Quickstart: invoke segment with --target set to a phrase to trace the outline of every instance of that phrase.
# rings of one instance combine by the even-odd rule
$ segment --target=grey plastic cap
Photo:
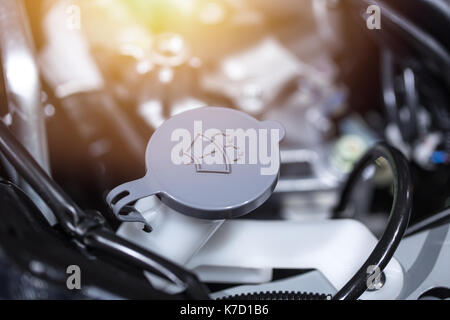
[[[126,183],[116,188],[109,193],[107,201],[120,221],[146,222],[137,211],[124,216],[121,212],[124,207],[139,199],[153,195],[158,195],[164,204],[183,214],[201,219],[216,220],[236,218],[245,215],[262,205],[271,195],[278,181],[280,166],[280,157],[278,145],[285,135],[284,129],[279,123],[270,121],[261,122],[242,112],[231,109],[216,107],[206,107],[182,113],[168,120],[153,134],[146,151],[146,162],[147,174],[141,179]],[[207,149],[219,134],[210,137],[205,134],[210,129],[216,129],[224,139],[223,149],[231,147],[235,159],[229,159],[219,164],[213,163],[209,165],[193,160],[199,158],[189,154],[193,150],[197,139],[203,139],[202,159],[208,156]],[[256,132],[258,139],[255,150],[255,143],[251,144],[249,139],[245,139],[246,143],[237,145],[237,140],[227,135],[228,130],[239,130],[244,133]],[[182,144],[174,132],[179,132],[181,128],[185,133],[189,132],[192,141]],[[277,132],[277,155],[271,155],[271,135],[273,131]],[[271,159],[277,159],[274,163],[263,165],[260,160],[259,151]],[[186,163],[176,164],[173,160],[174,154],[188,156]],[[200,136],[194,128],[194,123],[201,121],[204,134]],[[258,161],[249,161],[251,150]],[[261,174],[271,164],[270,174]],[[177,153],[174,148],[178,145],[181,152]],[[227,151],[223,150],[224,156]]]

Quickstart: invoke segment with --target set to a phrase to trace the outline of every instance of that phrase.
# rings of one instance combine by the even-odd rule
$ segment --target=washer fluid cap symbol
[[[182,214],[202,219],[217,220],[236,218],[247,214],[262,205],[271,195],[278,181],[280,168],[279,142],[284,138],[285,130],[277,121],[260,121],[242,112],[231,109],[218,107],[204,107],[179,114],[168,120],[153,134],[146,151],[146,175],[141,179],[123,184],[111,191],[107,197],[107,201],[118,219],[125,222],[147,222],[138,212],[124,212],[124,208],[136,200],[157,194],[163,203]]]

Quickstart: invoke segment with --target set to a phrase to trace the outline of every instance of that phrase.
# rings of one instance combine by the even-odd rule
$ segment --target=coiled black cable
[[[350,175],[342,193],[340,201],[335,211],[340,212],[344,211],[350,201],[353,190],[357,183],[359,178],[367,167],[380,157],[386,159],[391,168],[394,179],[393,185],[394,191],[394,199],[387,226],[377,245],[363,265],[351,279],[333,298],[335,300],[351,300],[358,299],[367,289],[367,280],[370,275],[367,271],[369,267],[373,266],[382,272],[393,256],[408,226],[412,208],[413,187],[408,162],[401,152],[385,143],[381,142],[374,147],[359,161]]]
[[[372,253],[363,265],[341,290],[333,297],[333,300],[356,300],[368,289],[367,284],[367,280],[370,275],[367,271],[369,267],[375,266],[382,272],[393,256],[408,226],[412,208],[412,203],[413,187],[408,162],[401,152],[385,143],[378,144],[365,154],[362,159],[358,162],[350,175],[342,193],[339,204],[335,209],[336,214],[345,210],[351,198],[354,188],[365,169],[380,157],[386,159],[390,166],[394,177],[394,197],[389,219],[386,229]],[[277,292],[267,292],[265,293],[256,293],[246,294],[222,298],[225,300],[326,300],[329,296],[317,294]]]

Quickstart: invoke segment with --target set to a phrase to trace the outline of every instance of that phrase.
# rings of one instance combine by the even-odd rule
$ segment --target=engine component
[[[261,122],[241,112],[224,108],[202,108],[183,113],[168,120],[153,135],[147,148],[146,157],[147,175],[142,179],[124,184],[111,191],[106,199],[120,221],[147,223],[137,211],[127,215],[120,215],[122,209],[133,201],[156,194],[160,196],[163,202],[173,209],[187,215],[207,220],[228,219],[245,215],[258,207],[268,199],[277,184],[280,166],[278,142],[284,137],[284,129],[276,122]],[[202,144],[206,141],[207,145],[204,149]],[[270,160],[267,153],[271,149]],[[248,137],[250,143],[246,143]]]
[[[119,220],[129,222],[143,222],[145,231],[153,230],[153,224],[157,224],[155,229],[145,242],[157,252],[180,264],[186,264],[222,224],[224,220],[245,215],[257,208],[270,197],[278,181],[280,166],[279,142],[284,136],[284,130],[277,122],[261,122],[241,112],[230,109],[208,107],[185,112],[168,120],[155,132],[148,145],[146,157],[147,174],[142,179],[124,184],[111,191],[106,199]],[[153,195],[158,195],[162,199],[153,198],[155,207],[149,220],[135,210],[124,213],[122,209],[132,202]],[[175,233],[184,241],[175,247],[171,240]],[[148,277],[153,285],[165,287],[165,283],[160,284],[154,277]],[[133,238],[141,236],[137,234]]]

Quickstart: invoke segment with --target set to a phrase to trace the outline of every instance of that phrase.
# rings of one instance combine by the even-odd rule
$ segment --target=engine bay
[[[446,31],[450,22],[450,7],[447,1],[384,1],[154,0],[42,0],[0,1],[0,93],[2,124],[0,131],[1,180],[0,249],[0,278],[6,285],[0,291],[1,299],[197,299],[282,300],[339,299],[388,300],[449,299],[450,125],[450,44]],[[66,272],[69,265],[83,271],[82,286],[67,290]],[[226,161],[208,163],[207,157]],[[421,13],[434,17],[432,24]],[[200,155],[194,153],[203,140]]]

